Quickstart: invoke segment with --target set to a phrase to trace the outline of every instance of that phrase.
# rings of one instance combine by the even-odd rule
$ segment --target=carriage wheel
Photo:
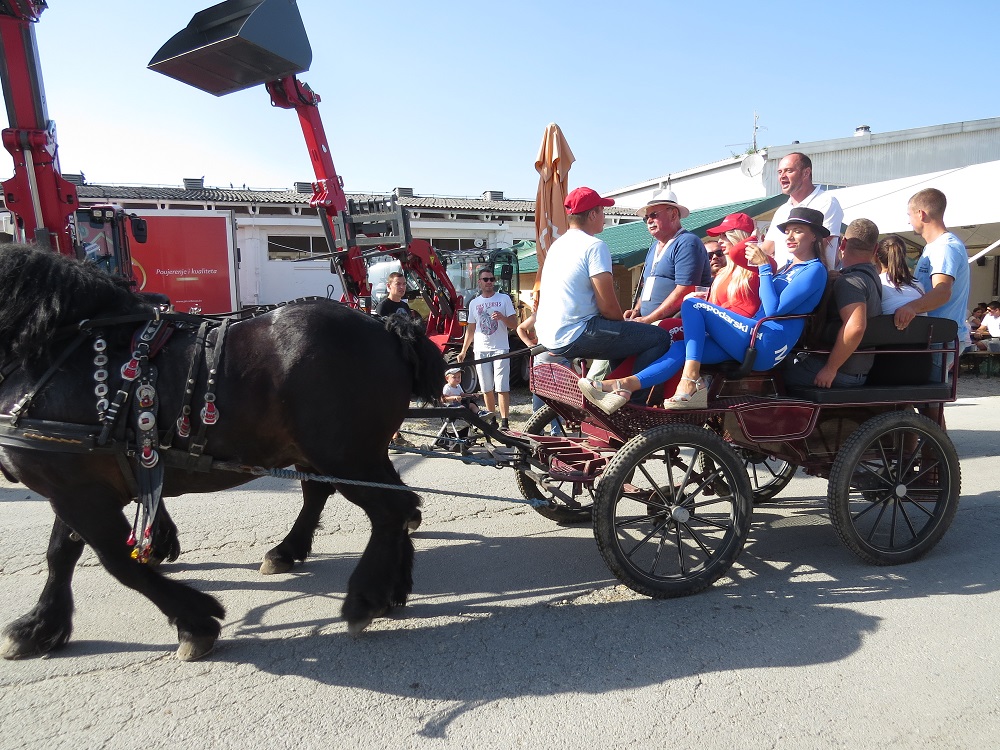
[[[784,489],[793,477],[797,469],[796,464],[759,452],[744,448],[738,448],[737,452],[743,461],[744,466],[749,478],[755,504],[761,504],[770,501]]]
[[[554,507],[537,507],[533,509],[546,518],[561,524],[589,523],[592,518],[593,496],[579,496],[580,503],[578,507],[571,507],[561,499],[537,484],[526,472],[518,471],[516,475],[516,483],[524,499],[546,499],[556,504]],[[525,425],[523,432],[532,435],[542,435],[550,422],[557,418],[565,436],[580,437],[579,426],[564,421],[551,406],[544,405],[533,413]],[[573,483],[563,482],[558,485],[557,489],[570,494]]]
[[[828,502],[832,522],[845,545],[863,559],[877,565],[899,564],[915,560],[931,549],[942,537],[952,522],[958,507],[961,481],[957,452],[946,433],[933,420],[909,411],[896,411],[873,417],[862,424],[844,443],[831,468],[828,493]]]
[[[616,455],[602,475],[595,499],[594,528],[598,546],[609,568],[626,585],[638,592],[659,599],[686,595],[703,590],[723,576],[737,558],[749,532],[752,510],[752,493],[746,472],[732,448],[713,432],[691,425],[674,424],[653,428],[631,439]]]

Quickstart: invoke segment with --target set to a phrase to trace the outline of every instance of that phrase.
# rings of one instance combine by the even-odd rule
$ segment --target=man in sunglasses
[[[456,360],[463,362],[471,345],[477,360],[507,354],[509,350],[508,330],[516,327],[518,322],[511,298],[507,294],[495,292],[496,281],[492,268],[481,268],[477,277],[480,294],[468,304],[468,321],[462,348]],[[509,429],[509,400],[510,359],[504,358],[476,365],[479,380],[486,410],[493,414],[497,402],[499,406],[501,429]]]
[[[703,241],[705,247],[708,255],[711,276],[714,278],[726,265],[726,253],[720,246],[719,241],[710,238]]]
[[[684,297],[695,290],[695,286],[710,286],[712,276],[705,247],[699,238],[681,227],[681,220],[689,215],[689,210],[678,202],[673,191],[663,189],[654,193],[651,200],[636,213],[644,220],[653,239],[646,258],[638,300],[634,308],[625,311],[625,318],[644,323],[655,323],[660,320],[677,317]]]

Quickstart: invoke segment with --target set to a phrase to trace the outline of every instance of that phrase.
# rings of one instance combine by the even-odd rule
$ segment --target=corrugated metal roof
[[[311,195],[293,190],[265,190],[213,187],[198,189],[187,189],[180,187],[142,186],[125,186],[86,184],[77,188],[80,198],[87,201],[130,201],[207,203],[218,204],[278,204],[308,206]],[[471,198],[440,196],[398,197],[398,203],[412,211],[460,211],[498,213],[534,214],[535,200],[487,200]],[[388,199],[388,194],[348,193],[346,197],[359,201]],[[610,207],[605,211],[610,216],[634,217],[634,210],[626,207]]]
[[[613,263],[631,267],[639,265],[643,262],[652,240],[644,222],[636,222],[607,228],[597,235],[607,243],[610,249]],[[781,194],[767,198],[743,201],[692,211],[688,217],[682,220],[682,227],[703,238],[707,229],[718,225],[725,216],[731,213],[745,213],[755,218],[772,211],[787,200],[787,196]],[[520,272],[525,273],[537,272],[537,257],[533,253],[520,261]]]

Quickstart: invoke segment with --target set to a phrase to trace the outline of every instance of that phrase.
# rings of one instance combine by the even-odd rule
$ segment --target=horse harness
[[[231,317],[221,319],[156,311],[152,313],[83,321],[73,327],[78,333],[55,359],[50,367],[0,420],[0,446],[74,453],[109,453],[115,455],[132,498],[138,505],[129,541],[133,558],[146,563],[152,550],[153,529],[162,494],[165,465],[193,471],[210,471],[213,458],[204,454],[208,428],[220,420],[215,394],[216,378]],[[86,339],[91,341],[98,427],[26,418],[34,398]],[[197,327],[178,415],[163,433],[158,428],[157,368],[152,362],[175,330]],[[131,356],[115,373],[101,329],[138,322],[143,324],[133,335]],[[203,366],[207,376],[196,430],[192,435],[192,413],[199,373]],[[0,368],[0,385],[19,367],[17,363]],[[172,447],[176,439],[187,440],[186,449]]]

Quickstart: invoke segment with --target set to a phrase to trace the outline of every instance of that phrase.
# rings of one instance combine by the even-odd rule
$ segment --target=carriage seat
[[[892,315],[880,315],[868,320],[865,334],[859,346],[859,351],[876,350],[873,365],[864,386],[847,388],[788,387],[789,395],[822,404],[837,404],[867,402],[920,401],[936,401],[949,400],[952,396],[952,387],[948,382],[932,381],[933,351],[930,344],[946,345],[955,343],[957,335],[957,322],[945,318],[917,316],[903,332],[896,329]]]

